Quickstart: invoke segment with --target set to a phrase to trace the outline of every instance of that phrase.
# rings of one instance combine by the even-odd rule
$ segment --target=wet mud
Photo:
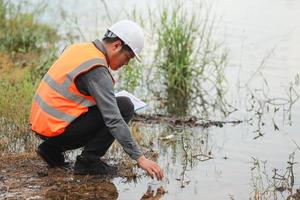
[[[122,177],[126,181],[131,181],[139,177],[135,174],[132,169],[134,167],[132,163],[123,161],[118,164],[119,170],[117,175],[111,176],[90,176],[74,175],[71,168],[50,168],[33,152],[31,153],[22,153],[16,154],[4,153],[0,154],[1,161],[0,170],[0,199],[118,199],[118,192],[116,186],[110,181],[115,177]],[[146,192],[144,199],[156,199],[151,197],[151,192],[150,190]],[[164,194],[163,189],[161,189],[156,195],[162,196]]]

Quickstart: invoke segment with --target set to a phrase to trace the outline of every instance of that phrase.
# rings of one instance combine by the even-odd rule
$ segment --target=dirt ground
[[[118,192],[116,186],[109,180],[114,177],[95,176],[87,176],[73,175],[72,169],[48,168],[47,165],[34,153],[10,154],[1,153],[0,156],[1,160],[0,167],[0,199],[118,199]],[[137,175],[132,172],[132,163],[130,164],[122,163],[119,171],[116,176],[122,177],[126,180],[134,179]],[[151,199],[151,195],[146,194],[141,199]]]

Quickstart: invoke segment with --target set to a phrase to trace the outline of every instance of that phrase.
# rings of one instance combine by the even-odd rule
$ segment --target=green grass
[[[1,126],[0,131],[0,141],[10,141],[8,144],[4,145],[0,143],[0,150],[2,148],[7,150],[13,146],[9,146],[15,143],[11,141],[15,141],[19,139],[23,140],[29,137],[30,131],[28,122],[30,107],[32,99],[35,89],[35,84],[31,80],[30,70],[25,70],[23,77],[16,80],[12,80],[1,78],[0,81],[0,122]]]
[[[43,9],[43,5],[38,5],[32,12],[28,13],[23,12],[24,9],[29,6],[27,1],[21,1],[20,0],[18,4],[14,4],[10,1],[0,0],[0,50],[7,52],[11,54],[18,53],[26,53],[30,51],[39,52],[47,48],[52,48],[56,40],[57,42],[58,36],[54,28],[47,25],[41,23],[37,21],[39,15]]]
[[[151,25],[156,28],[153,39],[157,37],[157,44],[154,61],[157,73],[155,79],[160,80],[165,91],[157,92],[157,94],[163,96],[162,93],[165,93],[164,104],[167,108],[168,113],[172,115],[183,116],[190,114],[192,109],[198,117],[209,117],[210,114],[215,111],[226,115],[228,107],[224,97],[226,90],[226,79],[224,75],[224,71],[227,65],[227,52],[221,43],[215,41],[213,37],[215,24],[215,19],[211,14],[211,9],[206,9],[197,3],[193,6],[198,6],[197,12],[193,12],[189,10],[185,3],[179,2],[173,6],[164,6],[157,17],[150,17],[153,24]],[[153,16],[153,11],[149,13]]]
[[[167,109],[170,114],[175,114],[181,116],[186,114],[188,106],[188,101],[190,97],[192,82],[192,69],[194,61],[192,57],[193,51],[193,44],[197,35],[197,27],[193,17],[187,20],[187,12],[180,7],[176,7],[171,10],[164,8],[160,16],[160,21],[157,29],[158,39],[158,43],[156,52],[158,60],[157,66],[162,72],[165,84],[167,88]]]
[[[132,93],[134,93],[141,80],[141,76],[142,76],[141,72],[142,72],[141,64],[136,61],[137,60],[132,60],[128,65],[123,67],[119,74],[119,77],[120,89],[124,89]]]

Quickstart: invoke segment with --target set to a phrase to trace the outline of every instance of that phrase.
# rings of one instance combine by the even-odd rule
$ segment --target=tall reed
[[[171,10],[164,8],[161,14],[159,24],[157,31],[158,37],[158,41],[156,53],[157,65],[162,72],[167,91],[167,109],[169,113],[181,116],[186,114],[190,97],[192,82],[192,66],[194,62],[192,55],[193,53],[193,42],[195,41],[197,34],[197,28],[193,16],[188,21],[187,18],[188,13],[180,7],[176,7]]]
[[[159,15],[158,20],[153,20],[157,38],[157,46],[155,56],[155,64],[158,74],[158,80],[162,80],[163,87],[166,92],[166,99],[165,103],[168,113],[179,116],[184,116],[188,113],[202,117],[207,117],[215,110],[226,115],[228,107],[224,95],[226,89],[225,85],[226,81],[224,72],[227,62],[227,52],[225,48],[213,38],[215,18],[211,16],[211,10],[203,7],[202,4],[195,4],[194,11],[190,10],[187,3],[179,2],[173,5],[163,6],[162,10]]]

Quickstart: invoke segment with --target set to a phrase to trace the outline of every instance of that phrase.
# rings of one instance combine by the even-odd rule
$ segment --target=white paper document
[[[146,107],[147,105],[147,104],[132,94],[124,90],[121,91],[116,93],[115,94],[116,97],[121,96],[125,96],[129,98],[130,98],[130,99],[132,102],[134,106],[134,110],[136,111]]]

